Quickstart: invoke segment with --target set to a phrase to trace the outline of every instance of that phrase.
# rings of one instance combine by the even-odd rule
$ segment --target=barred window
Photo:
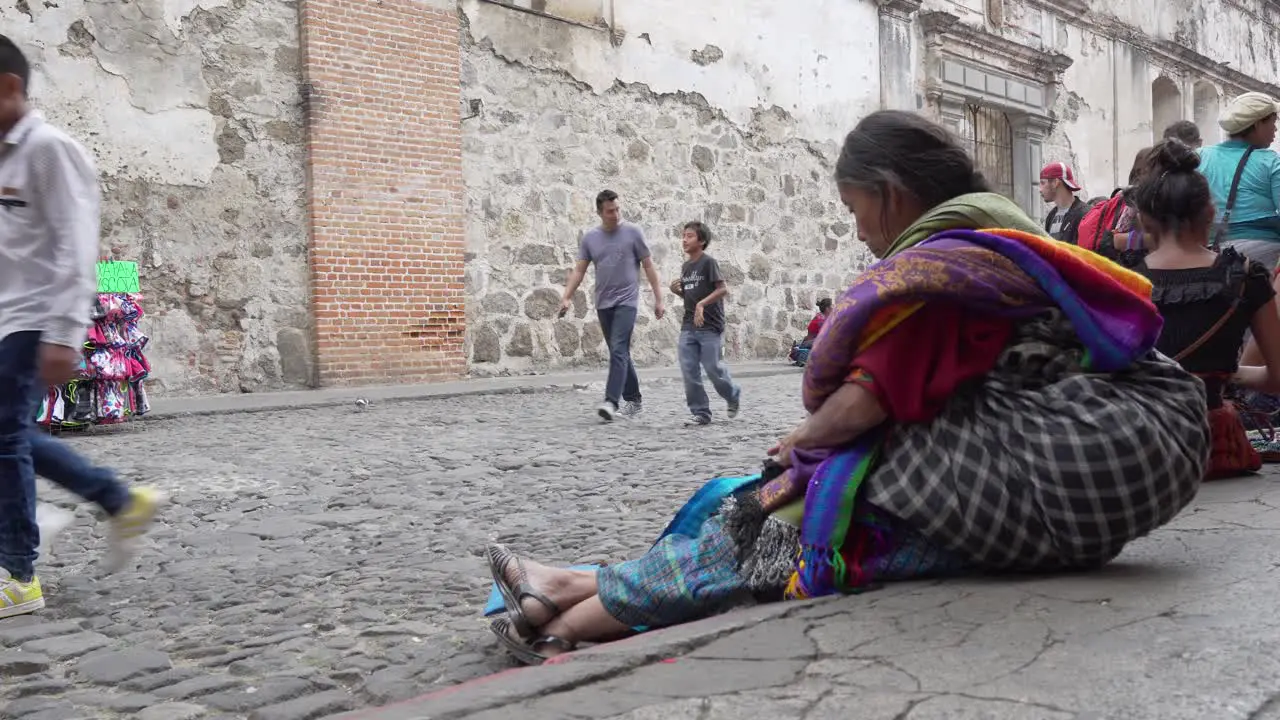
[[[1015,200],[1013,169],[1013,130],[1007,114],[1000,109],[981,105],[971,104],[966,106],[965,117],[960,134],[967,144],[976,166],[983,174],[994,191]]]

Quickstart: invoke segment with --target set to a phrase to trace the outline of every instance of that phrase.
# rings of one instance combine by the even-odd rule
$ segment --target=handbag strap
[[[1250,262],[1247,258],[1244,263],[1244,273],[1240,281],[1239,289],[1229,308],[1207,331],[1194,342],[1178,353],[1172,360],[1179,363],[1199,349],[1206,343],[1233,317],[1243,300],[1248,280],[1248,274],[1250,267]]]
[[[1255,148],[1250,146],[1243,155],[1236,169],[1222,217],[1215,232],[1212,247],[1216,249],[1220,244],[1228,229],[1231,214],[1238,196],[1239,187],[1245,167]]]

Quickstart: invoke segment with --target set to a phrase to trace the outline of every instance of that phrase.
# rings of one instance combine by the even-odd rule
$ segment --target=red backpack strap
[[[1123,192],[1123,188],[1116,188],[1107,200],[1095,206],[1090,212],[1098,210],[1097,224],[1090,242],[1088,249],[1098,252],[1105,233],[1113,232],[1119,221],[1123,204],[1123,199],[1118,204],[1116,200]],[[1107,214],[1109,210],[1112,214],[1110,223],[1107,222]]]

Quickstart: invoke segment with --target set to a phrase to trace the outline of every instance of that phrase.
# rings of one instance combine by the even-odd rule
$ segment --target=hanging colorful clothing
[[[144,353],[149,338],[140,330],[139,323],[144,314],[138,295],[102,293],[98,295],[91,316],[94,323],[89,329],[81,367],[76,379],[65,385],[49,389],[37,413],[37,424],[69,429],[86,427],[90,425],[119,423],[147,413],[150,408],[144,381],[149,377],[151,368]]]

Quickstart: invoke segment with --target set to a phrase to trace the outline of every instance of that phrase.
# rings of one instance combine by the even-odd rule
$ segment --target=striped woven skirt
[[[792,573],[799,541],[799,528],[771,516],[759,523],[749,498],[727,498],[718,514],[707,520],[696,537],[674,534],[662,538],[642,557],[602,568],[597,575],[598,595],[604,607],[616,620],[638,630],[654,629],[701,619],[739,607],[780,600]],[[847,565],[861,567],[864,576],[876,582],[915,579],[952,574],[965,569],[959,556],[942,551],[909,526],[883,513],[862,512],[851,529],[843,553]],[[873,530],[889,542],[875,544],[856,541]]]

